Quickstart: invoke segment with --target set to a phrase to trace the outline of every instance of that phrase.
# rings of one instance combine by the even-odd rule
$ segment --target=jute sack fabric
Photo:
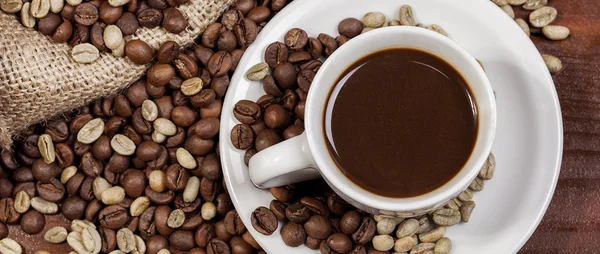
[[[41,34],[34,29],[29,29],[20,24],[15,15],[0,13],[0,149],[11,149],[12,137],[32,124],[40,123],[52,117],[70,112],[99,98],[117,93],[142,76],[148,66],[136,65],[125,57],[115,57],[108,53],[102,53],[99,59],[91,64],[78,64],[71,59],[71,48],[65,43],[53,43],[49,37]],[[159,27],[154,29],[142,28],[125,40],[138,38],[146,42],[156,49],[165,41],[174,40],[184,47],[190,46],[209,24],[217,20],[236,0],[191,0],[190,3],[178,7],[188,20],[189,26],[185,31],[179,34],[172,34]]]

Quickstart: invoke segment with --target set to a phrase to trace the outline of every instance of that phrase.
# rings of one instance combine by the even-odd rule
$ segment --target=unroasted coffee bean
[[[284,41],[287,46],[292,50],[297,51],[303,49],[306,45],[308,41],[308,37],[307,33],[303,30],[298,28],[294,28],[290,30],[289,30],[284,37]]]
[[[5,12],[10,14],[19,12],[21,9],[23,5],[23,2],[21,1],[11,0],[13,1],[4,1],[0,3],[0,9]]]
[[[363,24],[360,20],[353,18],[346,18],[339,23],[338,28],[339,33],[349,38],[352,38],[360,34],[363,28]]]
[[[20,246],[18,242],[9,238],[5,238],[0,240],[0,252],[8,254],[21,254],[23,251],[22,247]]]
[[[140,12],[137,16],[138,21],[141,26],[149,28],[153,28],[158,27],[161,23],[163,19],[163,14],[160,10],[152,8],[149,8],[145,10]]]
[[[252,19],[244,18],[237,23],[234,27],[234,33],[236,34],[237,40],[240,46],[244,49],[254,42],[258,33],[258,28],[256,24]]]
[[[452,244],[450,239],[446,237],[443,237],[435,243],[434,252],[434,253],[439,254],[448,254],[452,248]]]
[[[495,157],[493,153],[490,153],[490,154],[487,159],[478,175],[478,177],[485,180],[489,180],[493,177],[495,170],[496,164]],[[542,56],[546,62],[547,66],[548,65],[547,58],[549,59],[551,57],[546,57],[550,55],[546,55],[542,54]]]
[[[543,33],[545,37],[551,40],[561,40],[565,39],[569,36],[570,32],[570,31],[567,27],[561,26],[547,25],[549,26],[544,26],[542,29],[542,33]]]
[[[279,64],[283,62],[286,62],[288,58],[288,49],[285,44],[284,44],[280,42],[274,42],[268,46],[265,52],[265,61],[269,66],[270,68],[274,68]]]
[[[180,11],[176,8],[171,7],[163,11],[164,18],[162,23],[162,27],[166,30],[171,33],[178,34],[185,30],[188,24],[186,19]],[[151,2],[155,2],[158,0],[151,0]]]
[[[268,74],[269,70],[267,63],[263,62],[262,62],[253,66],[247,71],[245,75],[247,79],[254,81],[262,80]]]
[[[384,14],[380,12],[370,12],[366,14],[365,14],[363,18],[363,24],[367,27],[377,28],[382,26],[386,23],[386,18]]]
[[[407,26],[414,26],[417,24],[416,23],[413,16],[412,8],[408,5],[403,5],[400,9],[400,21],[399,19],[400,25]]]
[[[32,16],[39,19],[43,18],[49,13],[50,7],[50,1],[48,0],[32,0],[31,3],[30,7],[29,12]]]
[[[556,73],[562,70],[563,66],[561,60],[554,56],[547,54],[542,54],[543,59],[550,73]],[[493,177],[493,174],[495,170],[495,159],[494,162],[494,166],[491,166],[490,162],[490,158],[488,160],[480,172],[479,177],[483,178],[484,179],[489,178]],[[488,165],[490,166],[485,166]]]
[[[459,211],[453,209],[447,208],[443,208],[434,212],[432,217],[434,222],[438,225],[443,226],[452,226],[458,224],[461,220],[461,215]]]
[[[264,207],[260,207],[255,209],[251,216],[251,222],[255,230],[262,234],[266,235],[270,235],[277,229],[278,223],[277,219],[273,213],[268,208]]]
[[[239,149],[246,149],[253,145],[254,139],[254,133],[250,127],[250,126],[243,124],[239,124],[233,127],[231,134],[231,141],[234,146],[235,147]]]
[[[44,238],[47,242],[57,244],[62,243],[66,240],[68,232],[65,228],[60,226],[50,228],[44,235]]]
[[[361,224],[355,233],[352,234],[352,240],[357,244],[365,244],[370,241],[372,240],[375,235],[376,231],[376,224],[374,220],[369,217],[364,217]]]
[[[558,13],[556,9],[552,7],[546,6],[544,6],[530,13],[529,18],[530,24],[534,27],[541,28],[546,26],[553,22],[556,18]]]
[[[536,10],[542,7],[547,5],[548,1],[549,0],[527,0],[527,2],[521,7],[526,10]]]

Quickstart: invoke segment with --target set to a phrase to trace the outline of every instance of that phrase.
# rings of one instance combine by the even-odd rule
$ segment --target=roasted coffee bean
[[[278,65],[283,62],[286,62],[288,59],[288,49],[285,44],[284,44],[280,42],[274,42],[268,46],[265,52],[265,62],[270,66],[268,67],[274,68]]]
[[[254,42],[258,33],[258,27],[255,21],[247,18],[244,18],[237,23],[234,27],[234,32],[237,37],[238,44],[244,49]]]
[[[300,204],[309,209],[312,213],[313,214],[318,215],[322,215],[326,217],[329,216],[329,211],[327,206],[321,201],[315,198],[309,197],[304,197],[300,199]]]
[[[169,241],[172,248],[183,251],[187,251],[195,247],[194,242],[194,233],[191,231],[179,230],[175,230],[169,237]]]
[[[110,252],[116,249],[117,247],[117,242],[116,233],[114,230],[102,227],[97,230],[100,236],[101,242],[101,251],[105,253]]]
[[[52,33],[52,38],[54,42],[58,43],[62,43],[66,42],[70,39],[73,32],[73,26],[70,21],[66,20],[65,20],[55,29],[53,35]]]
[[[125,226],[129,222],[129,217],[128,213],[126,209],[118,205],[112,205],[108,206],[100,211],[98,217],[101,226],[110,229],[119,229]]]
[[[251,222],[255,230],[262,234],[266,235],[270,235],[277,229],[278,223],[277,219],[271,210],[265,207],[260,207],[255,209],[251,216]]]
[[[287,219],[295,223],[297,223],[301,224],[305,222],[309,219],[311,215],[311,211],[306,207],[300,203],[296,203],[289,205],[286,209],[286,215]]]
[[[151,186],[147,186],[145,189],[145,195],[153,202],[160,205],[163,205],[171,203],[174,199],[175,198],[175,194],[173,191],[169,190],[165,192],[158,192],[154,191],[149,187]]]
[[[194,239],[197,245],[202,248],[205,248],[209,243],[215,236],[215,229],[213,225],[206,223],[204,223],[196,230]]]
[[[174,230],[167,225],[168,217],[172,211],[171,208],[165,205],[163,205],[156,207],[154,214],[154,220],[156,228],[158,232],[159,233],[163,235],[170,235]]]
[[[201,172],[204,177],[205,178],[212,181],[217,181],[221,179],[222,175],[220,159],[215,155],[214,154],[210,154],[206,156],[201,166],[200,167]]]
[[[364,219],[363,217],[361,224],[357,230],[357,231],[352,234],[352,240],[357,244],[363,245],[367,243],[372,240],[375,235],[376,231],[376,224],[374,220],[369,217],[365,217]]]
[[[283,203],[277,200],[272,200],[270,203],[270,209],[279,221],[284,221],[287,219],[285,214],[287,206]]]
[[[86,152],[88,153],[83,154],[79,167],[87,176],[94,177],[101,176],[102,173],[104,168],[103,167],[103,163],[99,160],[94,157],[91,152]]]
[[[265,129],[260,132],[256,137],[255,143],[255,147],[259,152],[282,141],[282,139],[277,132],[271,129]]]
[[[60,208],[61,208],[61,213],[69,220],[83,219],[84,217],[87,205],[88,205],[87,202],[80,197],[76,196],[70,196],[63,201]]]
[[[146,239],[146,249],[147,253],[151,254],[155,254],[159,253],[160,250],[164,249],[168,250],[169,248],[169,242],[167,238],[161,235],[153,235],[155,236],[151,236]]]
[[[251,10],[250,11],[246,17],[253,20],[258,24],[263,22],[269,17],[271,13],[270,9],[264,6],[259,6],[255,8],[254,8]]]
[[[110,145],[110,138],[107,136],[102,136],[96,140],[92,146],[91,150],[94,157],[100,160],[105,160],[111,157],[113,151]]]
[[[22,215],[20,226],[21,226],[22,231],[26,233],[31,235],[36,234],[40,232],[44,229],[46,223],[44,215],[34,210],[32,210]]]
[[[294,28],[290,30],[289,30],[284,37],[284,41],[286,46],[288,47],[292,50],[297,51],[302,49],[307,45],[308,41],[308,37],[307,33],[303,30],[298,28]]]
[[[338,215],[342,215],[349,209],[350,205],[344,200],[334,193],[334,194],[329,195],[328,199],[327,200],[327,204],[331,212]]]
[[[238,49],[236,49],[230,52],[232,56],[232,61],[231,70],[232,72],[235,71],[244,53],[244,50]]]
[[[290,63],[288,62],[284,62],[279,64],[275,67],[275,68],[273,72],[273,76],[277,82],[277,84],[281,87],[285,89],[293,89],[296,84],[297,74],[296,68]]]
[[[185,54],[179,54],[173,62],[173,63],[177,70],[180,76],[185,79],[189,79],[193,78],[197,75],[198,71],[198,67],[195,60],[189,56]],[[173,78],[172,76],[171,79]]]
[[[0,198],[2,198],[11,197],[13,190],[13,185],[10,180],[11,179],[4,178],[0,178]]]
[[[294,223],[295,222],[289,222],[284,225],[281,230],[281,236],[285,244],[292,247],[297,247],[305,243],[307,236],[307,234],[304,229],[302,225]]]
[[[52,178],[53,179],[61,174],[61,171],[59,167],[54,163],[46,164],[43,159],[39,159],[34,162],[34,163],[31,169],[32,174],[35,179],[41,182],[46,183],[50,182]]]
[[[36,190],[39,196],[51,202],[60,202],[64,197],[66,193],[66,189],[65,188],[59,180],[55,178],[52,178],[48,183],[38,182],[36,185]]]
[[[52,35],[62,22],[62,20],[59,15],[52,13],[48,13],[45,17],[40,19],[38,22],[38,28],[37,28],[39,32],[45,35]]]
[[[90,26],[92,25],[98,20],[99,16],[98,8],[95,6],[89,3],[82,3],[75,8],[74,18],[76,22],[82,25],[86,26]]]
[[[235,25],[238,21],[244,17],[244,14],[242,13],[238,10],[234,9],[231,9],[224,13],[221,19],[221,23],[229,30],[233,30]]]
[[[337,42],[334,38],[326,34],[321,33],[318,37],[319,41],[324,45],[324,55],[327,57],[329,57],[337,48],[338,47]]]
[[[219,187],[218,183],[209,180],[205,178],[201,178],[203,179],[200,182],[200,194],[205,201],[212,201],[216,198]]]
[[[284,94],[281,99],[280,103],[283,107],[285,109],[290,111],[294,110],[295,107],[299,101],[299,97],[296,92],[293,91],[288,89],[284,93]],[[289,120],[289,116],[285,119]],[[284,126],[286,122],[285,121]],[[266,114],[266,109],[265,112]],[[270,119],[273,120],[275,119]]]
[[[96,22],[92,27],[90,31],[90,41],[98,50],[103,51],[107,50],[108,49],[105,45],[103,36],[106,26],[104,23]]]
[[[166,186],[171,190],[176,191],[180,191],[184,189],[186,185],[189,178],[189,173],[182,167],[176,164],[170,166],[169,167],[166,172]]]
[[[312,55],[309,52],[305,51],[295,51],[297,52],[293,52],[289,55],[288,60],[290,62],[296,64],[308,61],[312,59]]]
[[[224,219],[225,228],[227,232],[231,235],[242,235],[246,230],[246,229],[241,219],[238,214],[235,210],[230,210],[226,215]]]
[[[333,229],[332,225],[329,222],[325,216],[319,215],[314,215],[304,223],[304,228],[308,236],[315,239],[325,239],[332,233]]]
[[[9,225],[13,225],[18,223],[21,215],[15,210],[14,203],[14,199],[10,198],[4,198],[0,199],[0,223],[9,224]]]
[[[363,28],[363,24],[360,20],[353,18],[346,18],[339,23],[338,28],[339,33],[349,38],[352,38],[358,35],[362,32]]]
[[[284,130],[283,135],[284,139],[290,139],[297,136],[301,135],[304,131],[304,130],[305,129],[298,125],[292,125],[290,126]]]
[[[220,117],[221,112],[223,104],[223,103],[222,99],[217,99],[210,104],[205,107],[201,108],[200,109],[200,115],[202,118],[209,117]]]
[[[263,80],[263,88],[266,93],[274,97],[279,97],[283,96],[283,92],[276,83],[274,79],[271,75],[266,75]]]
[[[349,211],[343,215],[340,221],[340,225],[339,225],[341,233],[348,235],[350,235],[356,231],[360,225],[361,223],[361,219],[362,219],[360,215],[357,211],[353,210],[352,210],[350,211]]]
[[[147,9],[142,11],[138,14],[137,15],[137,19],[140,25],[144,27],[150,28],[154,28],[159,26],[163,20],[163,15],[162,11],[159,10],[154,8],[149,8]]]
[[[140,107],[144,101],[148,99],[148,95],[146,90],[145,89],[145,82],[143,79],[132,84],[127,90],[125,94],[125,95],[132,105],[137,106],[135,107]]]
[[[137,64],[141,64],[143,65],[151,62],[154,56],[153,50],[146,42],[139,40],[132,40],[126,43],[125,52],[128,57],[132,61]]]
[[[185,29],[188,25],[186,18],[183,15],[178,9],[171,7],[163,11],[164,17],[162,24],[162,27],[166,30],[171,33],[178,34],[185,30]],[[158,0],[156,0],[151,0],[151,2],[154,2]]]
[[[21,152],[28,156],[36,159],[41,157],[41,154],[38,147],[38,141],[40,136],[38,135],[31,135],[24,139],[21,146]]]
[[[258,119],[262,116],[262,112],[261,107],[257,104],[251,101],[247,100],[241,100],[235,104],[233,113],[236,118],[237,119],[244,124],[252,124]]]
[[[222,76],[214,77],[211,82],[210,86],[212,90],[214,90],[216,94],[216,98],[222,98],[224,97],[230,82],[229,76],[225,75]]]
[[[207,67],[207,68],[211,75],[216,76],[221,76],[227,74],[227,73],[231,68],[231,54],[225,51],[219,51],[212,55],[208,62]]]
[[[228,244],[225,242],[221,240],[217,239],[213,239],[208,243],[207,250],[207,254],[221,254],[232,253],[230,248]]]
[[[192,125],[196,120],[196,114],[193,110],[186,106],[178,106],[180,107],[175,107],[172,111],[172,116],[171,116],[174,123],[178,126],[184,127],[188,127]]]
[[[228,193],[222,193],[217,196],[215,203],[216,201],[216,206],[217,212],[220,216],[224,217],[228,212],[234,209],[234,207],[230,197],[229,197]]]
[[[99,10],[99,17],[101,21],[107,24],[113,24],[118,21],[121,16],[123,13],[123,8],[119,7],[112,7],[107,0],[100,5]]]
[[[232,129],[231,136],[231,141],[234,146],[239,149],[246,149],[252,146],[254,141],[254,133],[250,127],[250,126],[243,124],[238,124]]]
[[[159,63],[164,64],[170,63],[174,61],[177,57],[178,56],[181,49],[180,45],[173,41],[168,41],[164,43],[163,43],[157,52],[157,59]]]
[[[28,182],[33,181],[35,180],[33,176],[31,168],[27,167],[21,167],[12,172],[12,179],[17,182]],[[5,190],[10,189],[11,193],[13,188],[13,184],[9,179],[5,178],[0,178],[1,183],[0,186],[0,197],[2,198],[5,196],[1,196],[5,191]],[[10,188],[3,186],[9,186],[10,184]],[[6,197],[10,196],[10,193],[6,196]]]
[[[94,223],[97,222],[97,218],[100,211],[104,206],[100,200],[94,199],[89,203],[85,209],[85,220],[89,221]]]
[[[202,43],[205,47],[210,48],[215,48],[218,39],[220,34],[223,32],[224,28],[222,24],[220,23],[213,23],[208,26],[204,32],[202,36]],[[199,58],[200,60],[203,58]],[[205,65],[207,64],[203,62]]]
[[[125,36],[134,34],[137,29],[138,29],[139,25],[137,17],[132,13],[130,12],[124,12],[116,22],[116,26],[120,29]]]
[[[0,159],[1,165],[5,168],[10,170],[14,170],[18,168],[19,167],[19,163],[16,160],[13,154],[7,150],[5,150],[3,149],[0,153]]]

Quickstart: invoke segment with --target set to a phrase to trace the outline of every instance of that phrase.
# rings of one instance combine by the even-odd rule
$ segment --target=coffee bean
[[[296,64],[308,61],[312,59],[312,56],[309,52],[305,51],[295,51],[297,52],[292,52],[289,56],[288,61],[291,63]]]
[[[302,226],[302,225],[297,224],[292,222],[289,222],[284,225],[281,230],[281,236],[285,244],[291,247],[297,247],[303,244],[306,240],[307,234]]]
[[[128,222],[129,218],[128,214],[126,209],[118,205],[110,205],[100,211],[98,217],[101,226],[110,229],[119,229],[123,227]]]
[[[53,35],[52,33],[52,38],[54,42],[59,43],[63,43],[69,40],[73,32],[73,27],[70,21],[66,20],[65,20],[55,29]]]
[[[334,251],[341,253],[347,253],[351,251],[353,246],[351,241],[346,235],[338,233],[332,235],[327,238],[327,245]],[[375,246],[376,242],[375,239],[374,239],[373,243]],[[393,246],[393,238],[391,242]],[[391,236],[388,237],[391,238]]]
[[[137,64],[146,64],[152,61],[154,54],[153,50],[146,42],[139,40],[132,40],[127,43],[125,49],[126,54],[130,60]]]
[[[138,20],[136,16],[130,12],[125,12],[120,16],[116,22],[116,26],[122,31],[123,35],[131,35],[135,33],[139,26]],[[102,14],[102,9],[100,10],[101,14]]]
[[[21,216],[21,214],[16,211],[14,205],[14,199],[10,198],[3,198],[1,199],[0,200],[0,223],[9,224],[9,225],[13,225],[18,223]]]
[[[309,209],[300,203],[296,203],[289,205],[286,209],[286,217],[292,222],[301,224],[305,222],[310,218],[311,212]]]
[[[291,63],[287,62],[283,62],[276,66],[273,72],[273,76],[277,82],[277,84],[281,87],[285,89],[290,89],[294,88],[295,84],[296,84],[297,72],[295,68]]]
[[[547,5],[548,1],[546,0],[527,0],[527,2],[521,7],[526,10],[536,10]]]
[[[267,76],[269,69],[269,68],[267,64],[268,63],[262,62],[251,67],[246,73],[246,78],[250,80],[255,81],[261,80]]]
[[[52,13],[48,13],[45,17],[40,19],[38,22],[38,28],[37,28],[39,32],[45,35],[50,35],[54,34],[55,31],[62,22],[62,20],[59,15]]]
[[[186,18],[183,15],[178,9],[171,7],[163,11],[164,16],[162,24],[162,27],[166,30],[171,33],[178,34],[185,30],[185,29],[188,25]],[[157,0],[153,0],[149,2],[154,2]]]
[[[236,118],[241,122],[245,124],[253,124],[256,120],[260,118],[262,114],[262,111],[259,105],[251,101],[247,100],[241,100],[235,104],[233,113]]]
[[[410,253],[419,254],[424,254],[433,252],[435,245],[434,243],[420,243],[412,248],[410,252]]]
[[[268,67],[274,68],[279,64],[288,60],[288,49],[286,45],[280,42],[274,42],[268,46],[265,52],[265,62],[270,66]]]
[[[100,22],[96,22],[92,27],[90,31],[90,41],[98,50],[103,51],[105,51],[109,49],[105,47],[103,35],[104,37],[104,29],[106,28],[106,24]]]
[[[130,139],[126,136],[121,134],[116,134],[112,139],[110,143],[111,146],[114,151],[119,154],[125,156],[133,155],[135,153],[136,147],[135,143]]]
[[[163,15],[162,11],[159,10],[154,8],[149,8],[140,12],[137,16],[138,21],[141,26],[149,28],[153,28],[158,27],[161,23],[163,19]]]
[[[250,126],[243,124],[238,124],[232,129],[231,136],[231,141],[234,146],[235,147],[239,149],[246,149],[252,146],[254,141],[254,133],[250,127]]]
[[[375,221],[374,221],[369,217],[365,217],[364,219],[363,217],[361,224],[355,233],[352,234],[352,239],[356,244],[360,244],[362,245],[367,243],[372,240],[375,235],[376,227]]]
[[[435,243],[434,252],[435,253],[444,254],[449,254],[452,247],[452,244],[450,239],[446,237],[443,237]]]
[[[13,1],[4,1],[0,3],[0,9],[5,12],[10,14],[19,12],[21,9],[23,5],[23,2],[21,1],[11,0]]]
[[[76,22],[82,25],[89,26],[93,25],[97,20],[98,20],[99,16],[98,8],[95,6],[89,3],[85,3],[78,5],[75,9],[75,13],[74,17]]]
[[[111,6],[108,1],[106,1],[101,4],[99,8],[99,19],[103,22],[107,24],[113,24],[119,20],[119,19],[123,13],[123,8]]]
[[[40,197],[33,197],[31,201],[31,207],[35,209],[37,211],[43,214],[54,214],[58,212],[58,206],[54,203],[47,201]],[[0,202],[0,207],[1,205],[1,200]]]
[[[0,240],[0,252],[8,254],[21,254],[23,251],[21,246],[15,241],[9,238],[5,238]]]
[[[364,25],[364,26],[374,28],[382,27],[385,23],[386,22],[386,18],[384,14],[380,12],[370,12],[366,14],[365,14],[362,21]]]
[[[478,175],[478,177],[484,180],[489,180],[493,177],[495,170],[496,163],[494,154],[492,153],[491,152],[483,166]],[[551,56],[542,54],[542,56],[544,59],[547,65],[548,65],[548,61],[552,60],[553,61]],[[559,63],[560,63],[560,60],[556,59]],[[562,64],[561,67],[562,69]]]
[[[21,22],[24,26],[28,28],[32,28],[35,26],[36,22],[36,18],[31,14],[30,13],[31,7],[31,3],[29,2],[25,2],[22,7],[20,11]]]
[[[458,224],[461,220],[461,215],[459,211],[452,209],[447,208],[443,208],[434,212],[432,217],[434,222],[438,225],[443,226],[450,226]]]
[[[210,48],[214,48],[216,45],[216,43],[220,34],[224,28],[222,24],[220,23],[213,23],[208,26],[204,32],[202,36],[202,43],[205,47]]]
[[[56,226],[51,228],[44,234],[44,238],[47,242],[57,244],[62,243],[66,240],[68,232],[67,231],[64,227],[58,226]]]
[[[208,62],[207,68],[211,75],[216,76],[221,76],[227,74],[227,73],[231,68],[231,54],[225,51],[219,51],[212,55]]]
[[[43,18],[49,13],[50,7],[50,1],[48,0],[32,0],[31,3],[30,7],[29,12],[32,16],[39,19]]]
[[[544,26],[542,29],[542,33],[543,33],[545,37],[551,40],[561,40],[565,39],[569,36],[570,32],[570,31],[567,27],[561,26],[547,25],[549,26]]]
[[[232,235],[242,235],[246,230],[246,229],[239,215],[235,210],[230,210],[227,214],[224,219],[225,227],[228,233]]]
[[[172,41],[168,41],[164,43],[163,43],[157,52],[157,59],[159,63],[164,64],[170,63],[174,61],[177,57],[181,48],[176,42]]]
[[[41,197],[51,202],[60,202],[64,197],[66,193],[66,189],[65,188],[59,180],[55,178],[52,178],[48,183],[38,182],[36,185],[36,190],[38,194]]]
[[[339,33],[349,38],[352,38],[360,34],[363,28],[363,24],[360,20],[353,18],[346,18],[339,23],[338,28]]]
[[[252,19],[244,18],[237,23],[234,27],[234,33],[236,34],[237,40],[240,46],[244,49],[254,42],[258,33],[258,28],[256,24]]]
[[[247,17],[248,18],[253,20],[258,24],[265,21],[270,16],[271,12],[269,8],[263,6],[259,6],[254,8],[248,12]]]
[[[329,57],[338,47],[337,41],[332,37],[326,34],[321,33],[320,35],[319,33],[318,40],[323,44],[324,48],[324,52],[326,57]]]
[[[403,5],[400,9],[400,20],[399,18],[400,25],[407,26],[415,26],[416,24],[413,14],[412,9],[409,5]]]
[[[260,207],[255,209],[251,216],[251,222],[255,230],[264,235],[271,235],[277,228],[278,224],[277,219],[273,213],[268,208],[264,207]]]
[[[222,99],[217,99],[210,104],[202,108],[200,108],[200,114],[202,118],[209,117],[220,117],[220,114],[222,109],[223,103]]]
[[[217,239],[212,239],[209,243],[207,247],[207,251],[205,251],[209,254],[214,254],[231,253],[231,250],[228,244],[225,242],[221,240]]]

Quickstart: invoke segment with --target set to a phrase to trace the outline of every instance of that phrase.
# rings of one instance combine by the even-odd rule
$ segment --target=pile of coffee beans
[[[277,229],[280,221],[284,224],[280,232],[283,240],[288,246],[296,247],[303,244],[322,253],[391,253],[449,253],[452,247],[451,240],[444,236],[447,227],[463,222],[468,222],[475,205],[472,192],[482,190],[485,180],[491,179],[495,170],[495,158],[491,153],[479,175],[468,188],[442,208],[423,216],[412,218],[395,218],[371,215],[352,207],[337,195],[321,180],[269,189],[274,198],[269,207],[259,207],[252,214],[250,219],[255,230],[266,235],[272,235]],[[296,28],[289,30],[285,36],[283,42],[274,42],[267,47],[264,56],[264,61],[250,68],[245,77],[254,81],[261,81],[265,94],[256,101],[244,100],[237,102],[233,110],[234,117],[241,123],[232,128],[230,139],[235,148],[246,150],[245,157],[246,166],[253,155],[273,145],[301,134],[304,130],[304,110],[306,98],[312,82],[322,63],[321,59],[328,57],[339,47],[354,37],[377,28],[392,25],[416,26],[425,28],[447,36],[446,32],[438,25],[424,26],[414,21],[411,6],[405,5],[400,8],[399,19],[388,21],[382,12],[368,12],[361,21],[355,18],[348,18],[341,21],[338,26],[339,35],[334,37],[323,33],[311,38],[303,29]]]
[[[13,152],[4,150],[0,154],[0,253],[30,253],[25,242],[19,243],[9,237],[22,233],[9,231],[8,225],[20,225],[20,231],[45,239],[48,244],[38,253],[67,253],[70,249],[80,253],[206,253],[210,254],[239,253],[264,253],[244,226],[233,206],[223,182],[218,146],[218,135],[223,97],[229,84],[230,77],[246,47],[253,42],[260,29],[270,18],[287,4],[286,0],[259,1],[253,0],[240,0],[218,23],[211,25],[199,39],[200,43],[195,48],[184,50],[174,42],[165,42],[156,53],[157,62],[148,70],[147,75],[116,96],[104,98],[80,109],[67,119],[54,119],[42,126],[32,126],[16,140]],[[56,213],[71,221],[70,228],[62,225],[47,225]],[[141,53],[140,58],[149,57]]]
[[[529,36],[533,34],[541,35],[549,40],[558,41],[566,39],[570,36],[570,31],[567,27],[558,25],[551,25],[555,20],[558,14],[557,10],[551,6],[547,6],[548,2],[547,0],[490,0],[498,6],[522,28],[525,33]],[[562,62],[557,57],[547,54],[541,54],[548,68],[551,73],[557,73],[563,69]],[[528,22],[521,18],[515,18],[515,14],[513,6],[521,6],[523,10],[531,11],[528,18]]]
[[[55,43],[67,43],[74,48],[72,54],[75,61],[82,63],[89,63],[97,60],[99,52],[110,52],[119,58],[126,53],[145,54],[147,50],[152,54],[152,49],[143,41],[133,41],[126,44],[122,37],[134,34],[139,27],[155,28],[160,26],[170,33],[178,34],[185,30],[188,25],[186,18],[176,7],[189,2],[189,0],[92,0],[36,0],[29,1],[14,0],[2,0],[0,4],[0,9],[7,13],[14,13],[20,19],[22,24],[29,28],[35,28],[44,35],[50,36]],[[134,62],[141,64],[146,64],[152,60],[136,58]]]

